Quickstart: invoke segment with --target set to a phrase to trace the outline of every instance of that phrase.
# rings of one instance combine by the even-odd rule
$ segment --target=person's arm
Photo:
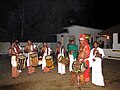
[[[94,54],[94,49],[92,49],[90,53],[90,58],[89,56],[90,61],[97,61],[93,58],[95,57]]]
[[[12,52],[11,48],[9,48],[8,53],[9,56],[12,56]]]

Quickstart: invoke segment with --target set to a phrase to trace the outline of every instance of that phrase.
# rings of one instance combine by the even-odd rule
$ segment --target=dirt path
[[[66,69],[66,75],[61,75],[57,74],[57,66],[53,69],[51,73],[46,73],[44,74],[41,69],[41,66],[40,66],[36,68],[37,72],[36,74],[33,74],[29,76],[27,74],[27,69],[24,70],[20,76],[20,77],[16,79],[12,79],[11,77],[11,73],[10,58],[6,56],[4,57],[1,56],[0,59],[0,90],[78,90],[77,86],[71,86],[69,85],[70,79],[70,74],[68,70],[68,66]],[[91,82],[87,83],[84,87],[81,87],[81,90],[120,90],[120,71],[119,73],[120,67],[120,61],[109,60],[105,59],[103,62],[103,72],[106,85],[105,87],[100,87],[92,85],[92,83]]]

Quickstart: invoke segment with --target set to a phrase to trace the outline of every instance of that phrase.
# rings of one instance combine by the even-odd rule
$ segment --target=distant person
[[[101,48],[104,48],[104,41],[102,41],[101,46]]]
[[[93,47],[93,43],[90,43],[88,39],[88,43],[90,47],[90,49],[91,51]]]
[[[90,55],[90,59],[92,62],[92,82],[94,85],[101,86],[105,86],[104,81],[103,75],[102,72],[102,60],[105,55],[104,56],[104,52],[103,49],[99,48],[99,45],[97,41],[94,42],[94,47],[91,51]]]
[[[102,41],[100,39],[99,43],[99,47],[102,48]]]

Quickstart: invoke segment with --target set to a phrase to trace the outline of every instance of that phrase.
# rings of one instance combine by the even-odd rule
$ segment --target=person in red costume
[[[89,59],[88,59],[90,55],[90,47],[86,38],[85,34],[80,34],[79,39],[80,41],[79,52],[78,56],[78,60],[81,61],[85,62],[88,68],[87,68],[83,74],[83,76],[84,80],[82,81],[89,82],[90,80],[90,72],[89,63]]]

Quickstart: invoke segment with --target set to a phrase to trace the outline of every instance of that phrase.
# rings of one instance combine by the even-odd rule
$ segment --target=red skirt
[[[85,62],[88,67],[89,68],[85,70],[84,74],[85,82],[89,82],[90,80],[90,71],[89,64],[89,60],[85,60]]]

